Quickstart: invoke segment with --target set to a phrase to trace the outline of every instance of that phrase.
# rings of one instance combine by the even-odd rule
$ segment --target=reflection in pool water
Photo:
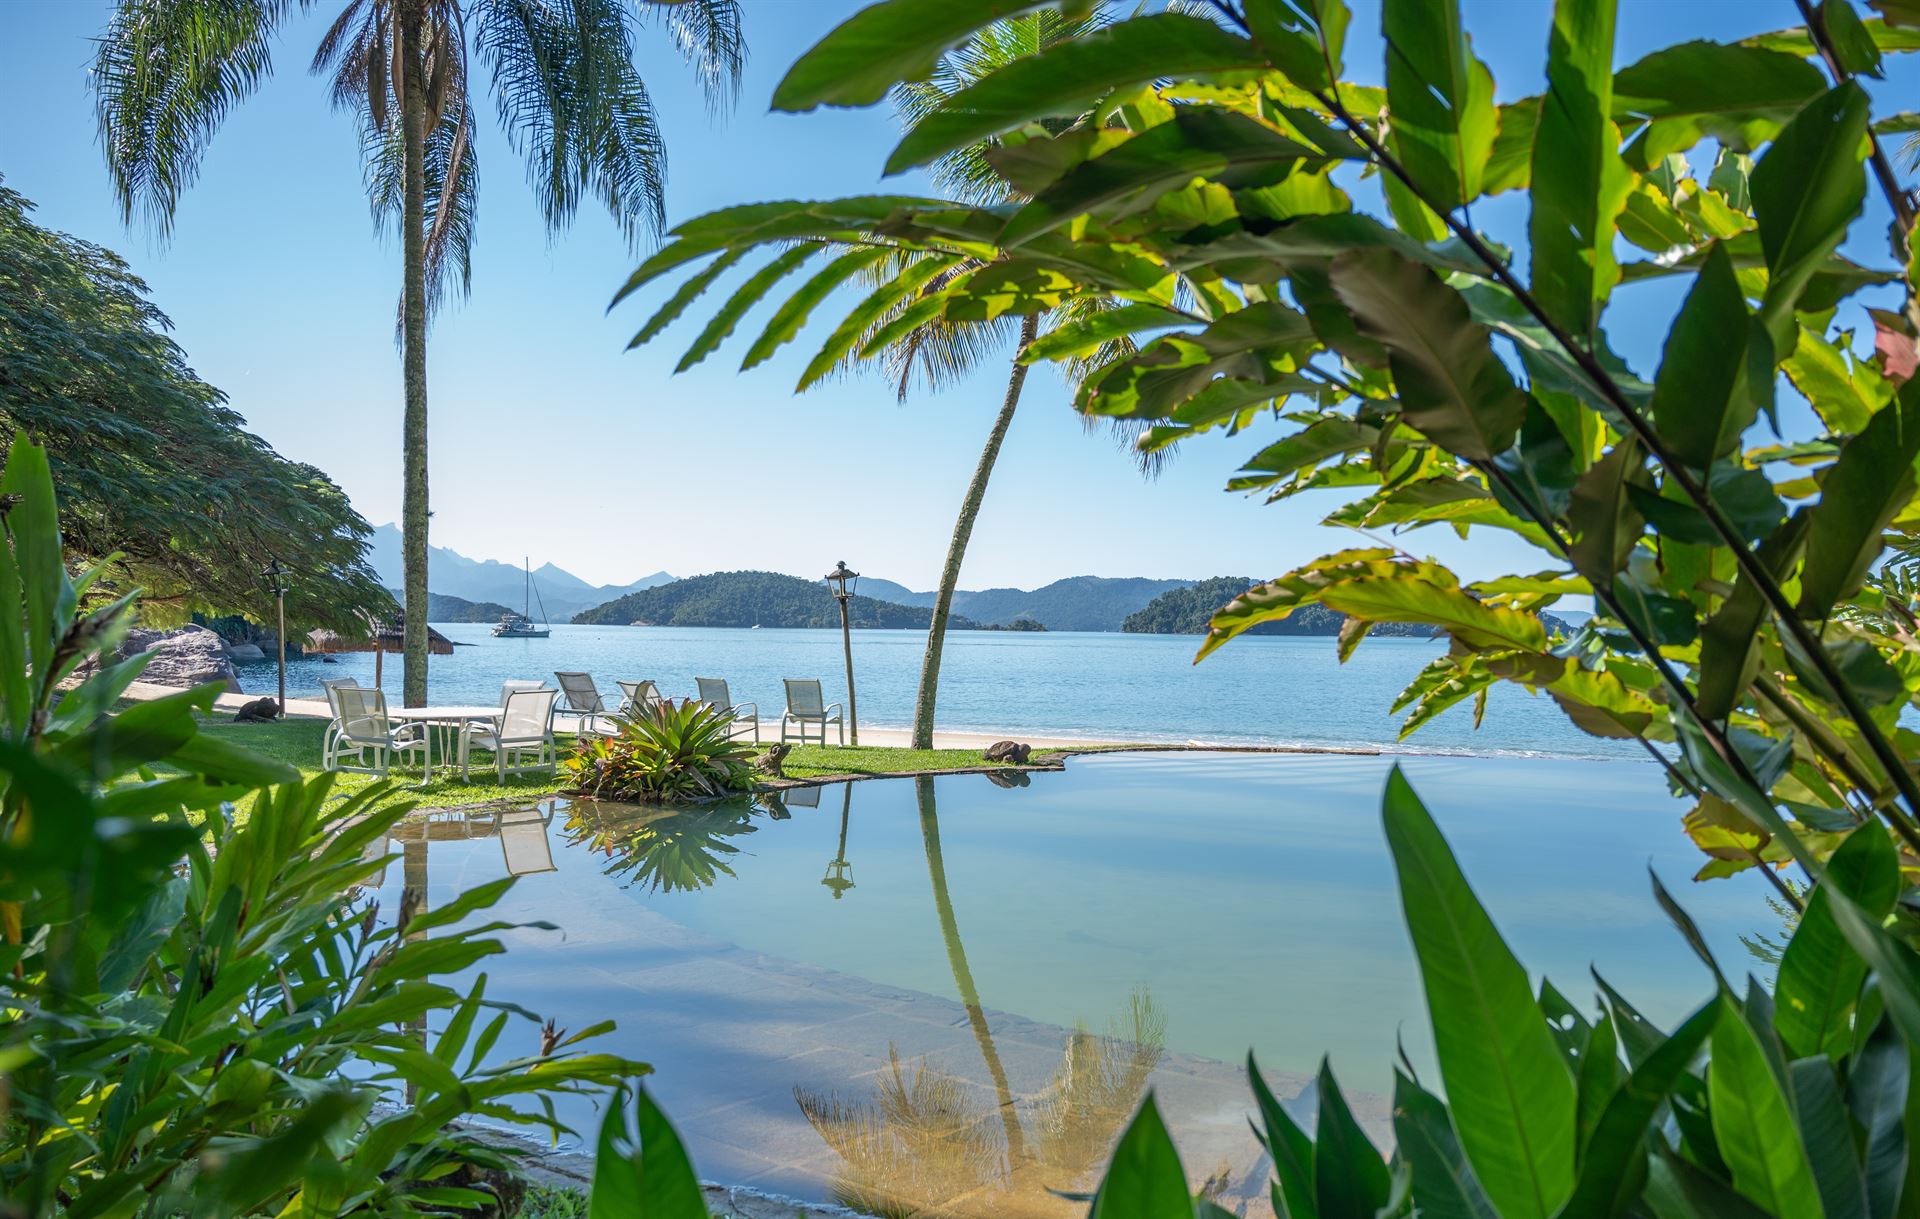
[[[709,1178],[892,1213],[1072,1215],[1081,1209],[1046,1192],[1085,1188],[1145,1088],[1154,1089],[1197,1185],[1210,1180],[1229,1209],[1265,1214],[1265,1162],[1247,1127],[1243,1053],[1255,1047],[1279,1094],[1312,1109],[1308,1074],[1327,1050],[1349,1091],[1383,1093],[1398,1038],[1422,1071],[1430,1060],[1422,1008],[1376,811],[1386,758],[1138,754],[1085,758],[1012,791],[975,776],[868,782],[787,793],[780,801],[673,810],[562,803],[541,815],[488,816],[418,835],[432,903],[507,871],[527,873],[497,914],[562,927],[512,933],[509,953],[488,960],[489,992],[554,1016],[568,1028],[617,1019],[615,1049],[656,1063],[653,1088]],[[1656,1019],[1673,1020],[1712,985],[1646,894],[1649,861],[1676,887],[1727,967],[1743,965],[1739,934],[1770,927],[1758,882],[1680,883],[1699,865],[1653,767],[1636,763],[1419,758],[1407,767],[1520,958],[1578,998],[1591,964]],[[1385,1135],[1385,1104],[1362,1096],[1354,1105],[1372,1134]],[[562,1115],[590,1132],[595,1114]]]

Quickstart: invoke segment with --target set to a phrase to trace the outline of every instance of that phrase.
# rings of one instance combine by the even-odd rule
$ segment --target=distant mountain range
[[[776,573],[746,571],[702,575],[634,592],[577,614],[572,620],[579,624],[715,627],[820,628],[839,625],[838,608],[823,582]],[[857,595],[849,603],[851,625],[864,628],[925,628],[931,619],[931,609]],[[954,629],[966,629],[976,625],[957,615],[950,620]]]
[[[429,546],[429,585],[432,593],[471,602],[489,602],[518,609],[523,601],[523,571],[519,566],[494,560],[473,560],[444,547]],[[583,609],[601,605],[622,595],[673,581],[675,577],[664,571],[656,572],[624,585],[594,585],[548,562],[531,573],[539,599],[533,611],[538,618],[542,604],[550,621],[564,622]],[[369,562],[384,584],[392,589],[403,586],[402,540],[399,529],[391,523],[376,527],[370,539]],[[477,619],[435,618],[431,610],[429,617],[437,621],[468,621]],[[483,620],[498,620],[496,614]]]
[[[1036,589],[999,588],[955,591],[953,611],[988,626],[1008,626],[1021,619],[1038,622],[1051,631],[1119,631],[1128,615],[1138,611],[1163,592],[1192,586],[1192,580],[1079,576],[1058,580]],[[886,579],[861,577],[858,592],[898,604],[931,607],[937,595],[934,591],[918,592]]]

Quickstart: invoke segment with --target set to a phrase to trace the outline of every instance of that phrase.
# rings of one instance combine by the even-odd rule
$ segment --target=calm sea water
[[[948,635],[939,694],[938,726],[949,730],[1005,731],[1108,739],[1256,744],[1379,745],[1395,742],[1398,720],[1387,712],[1394,697],[1443,646],[1426,640],[1369,639],[1346,665],[1338,663],[1332,638],[1243,637],[1196,666],[1197,637],[1082,633],[957,632]],[[548,640],[494,639],[485,624],[447,624],[437,628],[461,646],[430,663],[431,702],[492,702],[503,679],[546,678],[558,669],[590,671],[611,700],[616,679],[652,679],[669,695],[692,695],[695,675],[728,678],[735,699],[757,701],[763,717],[776,722],[784,703],[782,677],[820,678],[831,702],[847,693],[838,631],[555,626]],[[1484,726],[1475,732],[1469,707],[1456,708],[1421,730],[1407,743],[1415,750],[1606,757],[1642,757],[1637,746],[1595,739],[1573,727],[1549,699],[1502,686],[1493,691]],[[908,726],[924,644],[923,631],[855,631],[853,647],[860,722],[885,727]],[[317,698],[322,678],[353,675],[370,684],[374,657],[348,653],[329,665],[312,658],[290,664],[289,694]],[[275,672],[269,663],[244,667],[241,682],[248,691],[271,691]],[[401,681],[397,656],[385,664],[385,684],[396,692]]]
[[[1377,809],[1389,759],[1362,756],[1113,754],[1079,759],[1009,791],[978,775],[864,782],[811,789],[775,809],[738,805],[672,810],[554,802],[513,815],[485,809],[402,827],[380,896],[394,910],[402,883],[425,886],[433,905],[510,871],[522,876],[495,915],[560,928],[509,932],[510,950],[485,962],[490,996],[524,1004],[572,1029],[616,1019],[608,1047],[655,1063],[649,1085],[685,1136],[703,1176],[793,1194],[968,1216],[1084,1214],[1046,1190],[1084,1188],[1145,1089],[1152,1089],[1196,1181],[1223,1173],[1230,1210],[1264,1215],[1266,1166],[1245,1125],[1250,1103],[1239,1065],[1252,1047],[1282,1098],[1311,1113],[1311,1073],[1327,1053],[1368,1129],[1384,1136],[1395,1046],[1433,1083],[1432,1041]],[[1747,951],[1741,936],[1780,932],[1758,877],[1688,884],[1701,859],[1679,830],[1680,812],[1651,762],[1422,756],[1402,761],[1518,957],[1587,1008],[1595,970],[1666,1027],[1712,996],[1714,981],[1652,901],[1647,868],[1662,874],[1731,976],[1770,971]],[[499,1052],[525,1053],[535,1026],[517,1023]],[[596,1116],[574,1106],[565,1114],[591,1136]]]

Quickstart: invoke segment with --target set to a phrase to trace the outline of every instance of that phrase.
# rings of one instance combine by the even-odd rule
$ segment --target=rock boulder
[[[139,680],[162,685],[188,688],[209,683],[221,683],[231,690],[239,689],[236,672],[220,636],[208,627],[190,625],[173,630],[133,630],[120,648],[120,656],[125,659],[143,652],[152,654]]]
[[[236,643],[229,648],[229,657],[235,663],[257,663],[267,659],[267,653],[258,645],[251,643]]]
[[[991,745],[984,752],[984,757],[987,762],[1023,764],[1027,762],[1031,752],[1031,746],[1009,740],[1002,740]]]
[[[280,709],[276,699],[269,697],[263,697],[251,701],[242,706],[233,717],[235,723],[262,723],[271,722],[280,715]]]

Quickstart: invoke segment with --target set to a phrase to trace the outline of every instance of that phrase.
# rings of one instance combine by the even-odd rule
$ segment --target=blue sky
[[[584,208],[570,231],[547,237],[506,138],[491,124],[480,134],[481,200],[472,297],[441,315],[429,351],[433,541],[478,558],[550,560],[588,579],[615,583],[661,568],[680,574],[753,567],[817,575],[842,557],[859,570],[927,588],[935,582],[958,503],[1004,386],[1004,367],[987,367],[967,386],[900,406],[875,378],[851,378],[793,396],[798,372],[826,332],[817,326],[752,374],[735,373],[744,345],[731,345],[687,375],[670,371],[717,297],[648,349],[621,350],[661,297],[658,290],[607,315],[605,304],[637,260],[605,216]],[[39,222],[119,249],[148,282],[194,366],[280,451],[328,470],[371,522],[395,520],[399,509],[399,362],[391,331],[399,275],[397,242],[375,238],[362,191],[356,133],[304,68],[334,2],[290,22],[277,49],[275,77],[225,122],[166,242],[119,220],[94,134],[87,68],[110,7],[104,0],[0,0],[0,176],[38,204]],[[1236,466],[1278,431],[1190,444],[1158,481],[1144,482],[1108,439],[1085,433],[1058,378],[1044,371],[1031,378],[973,539],[962,585],[1035,585],[1064,575],[1269,576],[1356,539],[1314,523],[1335,501],[1315,498],[1272,508],[1220,490]],[[897,129],[887,109],[772,115],[766,99],[792,59],[858,6],[855,0],[745,0],[751,63],[737,111],[716,121],[662,34],[639,53],[670,146],[669,223],[733,203],[923,187],[877,176]],[[1788,0],[1622,0],[1618,62],[1691,37],[1727,38],[1795,23]],[[1462,8],[1504,100],[1539,90],[1550,6],[1545,0],[1465,0]],[[1632,287],[1610,318],[1617,345],[1649,376],[1678,287]],[[1477,533],[1471,546],[1431,529],[1405,542],[1476,575],[1540,563],[1526,548]],[[1358,0],[1348,67],[1357,80],[1379,79],[1378,5]],[[1872,194],[1848,250],[1884,266],[1885,205]],[[1517,199],[1482,204],[1475,221],[1510,240],[1526,221]],[[1874,90],[1879,114],[1914,97],[1915,68],[1903,62]]]

